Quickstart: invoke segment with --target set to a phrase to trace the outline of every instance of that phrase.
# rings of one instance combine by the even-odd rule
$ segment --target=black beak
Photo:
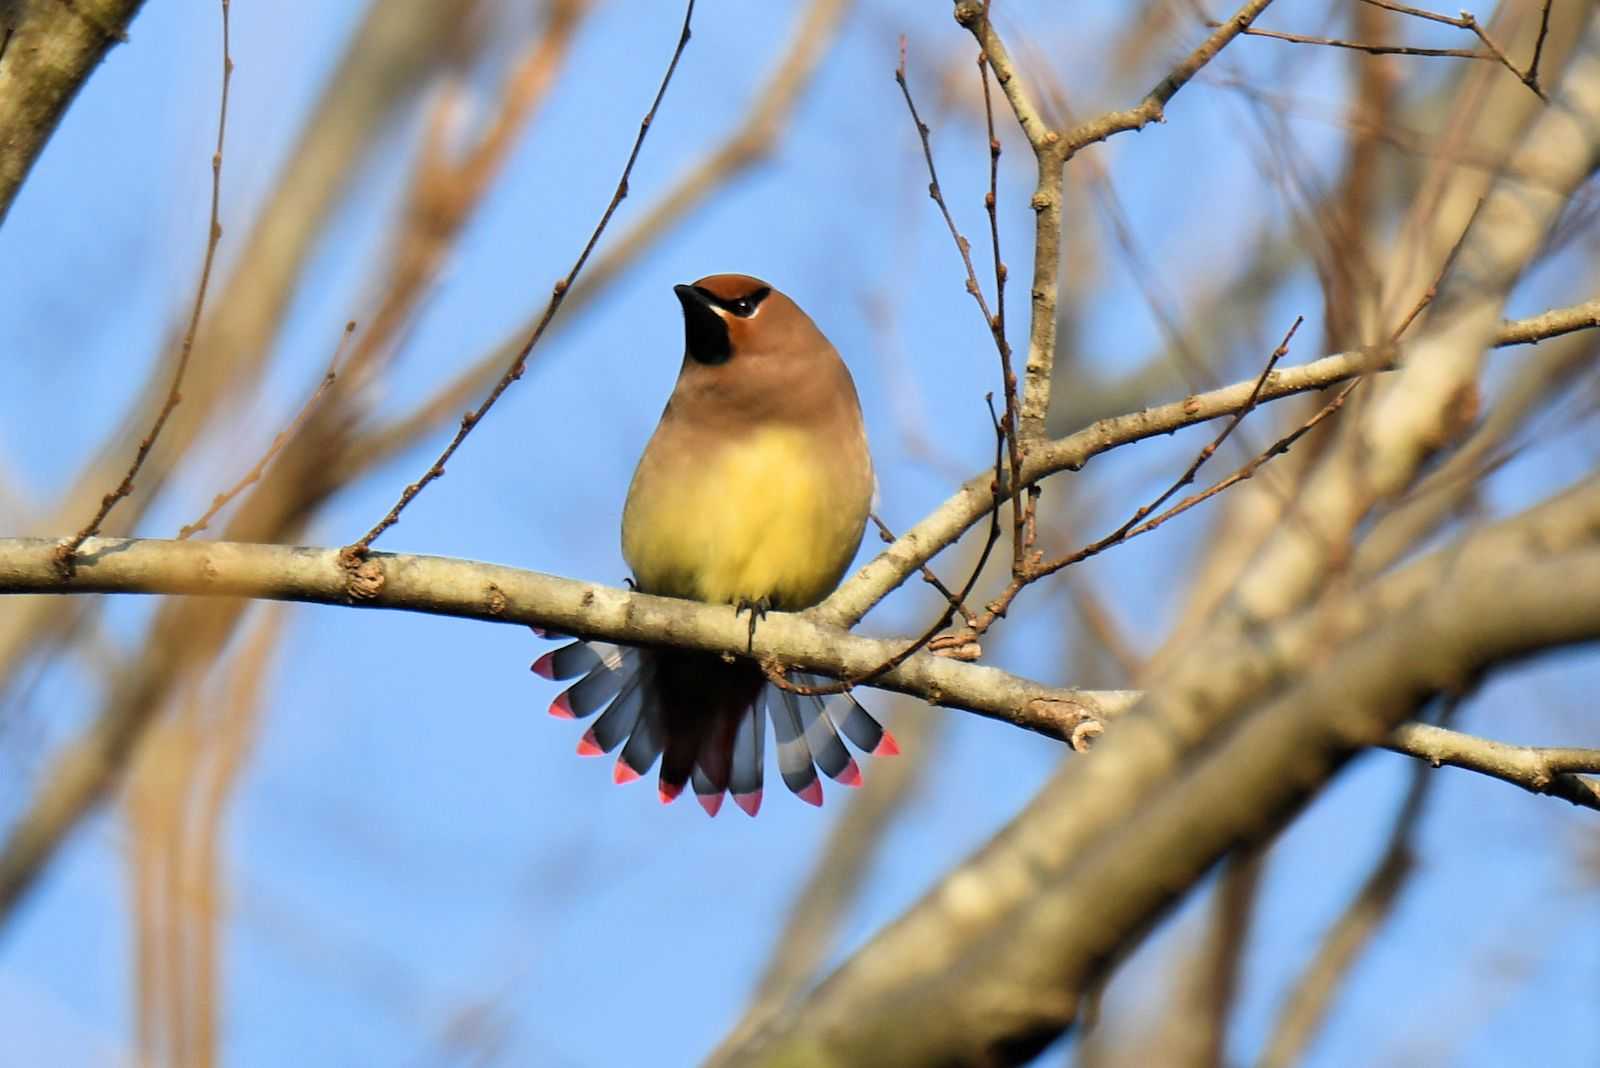
[[[673,288],[682,305],[685,321],[686,343],[686,355],[702,364],[715,365],[725,363],[732,355],[727,325],[721,313],[716,309],[713,296],[694,286],[679,284]]]

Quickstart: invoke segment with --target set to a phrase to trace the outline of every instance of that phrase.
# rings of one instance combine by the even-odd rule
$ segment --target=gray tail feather
[[[738,660],[728,664],[717,655],[650,650],[579,640],[550,651],[533,663],[533,671],[548,679],[578,680],[557,696],[549,711],[560,718],[585,718],[601,713],[579,742],[579,754],[597,755],[621,749],[614,771],[616,782],[627,782],[647,774],[660,758],[659,795],[664,803],[675,799],[691,781],[702,806],[714,816],[729,791],[743,810],[753,817],[761,805],[766,721],[772,721],[780,775],[790,791],[814,806],[823,802],[818,770],[851,787],[861,783],[859,767],[840,735],[859,750],[880,756],[899,752],[893,738],[850,693],[805,697],[766,683],[754,662]],[[804,685],[827,683],[822,677],[792,672],[790,679]]]

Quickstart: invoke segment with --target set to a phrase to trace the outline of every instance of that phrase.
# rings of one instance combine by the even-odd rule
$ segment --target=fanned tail
[[[546,653],[532,664],[533,671],[550,680],[577,680],[554,699],[549,712],[558,718],[585,719],[599,714],[577,744],[580,755],[595,756],[620,750],[612,773],[621,784],[645,776],[660,759],[658,794],[662,803],[670,803],[692,782],[697,799],[709,815],[715,816],[729,792],[742,810],[755,817],[762,803],[766,720],[772,720],[780,775],[789,790],[808,803],[820,807],[823,797],[819,771],[845,786],[860,785],[860,769],[844,740],[868,755],[889,756],[899,752],[893,737],[848,692],[825,697],[796,694],[768,683],[757,664],[742,659],[729,662],[715,654],[652,650],[578,640]],[[793,672],[790,680],[811,687],[828,680]]]

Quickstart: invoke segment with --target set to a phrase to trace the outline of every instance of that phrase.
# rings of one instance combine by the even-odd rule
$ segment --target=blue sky
[[[554,689],[526,671],[541,646],[520,629],[393,614],[295,607],[270,682],[260,740],[228,817],[224,1064],[458,1064],[444,1034],[464,1006],[485,1000],[505,1030],[501,1064],[692,1064],[733,1022],[842,801],[835,789],[821,812],[775,795],[757,820],[657,805],[649,787],[614,788],[607,764],[574,758],[575,731],[543,714]],[[723,270],[763,275],[807,307],[850,362],[864,401],[887,522],[903,530],[987,462],[992,446],[982,394],[998,387],[992,351],[934,207],[892,72],[902,31],[951,206],[976,244],[983,231],[984,137],[965,112],[942,107],[937,74],[969,69],[969,42],[938,5],[876,0],[859,5],[772,161],[734,182],[539,350],[531,369],[381,547],[484,559],[616,584],[625,574],[615,536],[629,473],[670,389],[682,348],[673,284]],[[150,3],[69,114],[0,230],[0,475],[28,501],[49,502],[113,427],[187,300],[202,249],[216,96],[216,11],[193,3]],[[1594,816],[1456,771],[1442,771],[1421,831],[1419,872],[1391,924],[1358,967],[1309,1063],[1511,1064],[1536,1047],[1553,1059],[1594,1047],[1600,1028],[1584,995],[1600,977],[1595,878],[1576,867]],[[558,90],[476,217],[372,405],[380,413],[402,412],[524,320],[567,267],[605,202],[682,17],[677,4],[611,1],[586,24]],[[0,1031],[25,1044],[19,1063],[102,1063],[131,1043],[130,952],[121,817],[106,812],[81,828],[0,940]],[[1225,276],[1277,200],[1243,102],[1205,82],[1183,92],[1165,124],[1101,149],[1145,259],[1181,311],[1195,279]],[[149,514],[141,532],[170,537],[287,422],[366,294],[411,148],[396,130],[321,243],[262,386]],[[1062,756],[1057,745],[992,722],[878,696],[874,708],[949,720],[931,775],[885,843],[838,953],[857,946],[1020,809]],[[1406,761],[1382,752],[1358,760],[1276,848],[1252,943],[1234,1053],[1258,1051],[1280,993],[1368,868],[1405,784]],[[233,4],[234,92],[223,181],[224,267],[361,11],[353,0]],[[642,156],[615,234],[729,127],[789,34],[789,6],[702,0],[692,43]],[[1520,742],[1600,745],[1592,700],[1600,659],[1588,651],[1549,658],[1491,682],[1465,710],[1461,727]],[[1126,5],[997,4],[1020,59],[1055,69],[1080,110],[1124,102],[1154,78],[1165,51],[1105,92],[1099,45]],[[1208,515],[1195,513],[1080,569],[1141,649],[1157,645]],[[1192,433],[1098,460],[1081,476],[1073,515],[1051,514],[1050,545],[1101,532],[1171,479],[1205,438]],[[1161,331],[1093,214],[1078,212],[1070,225],[1095,229],[1103,254],[1074,357],[1109,376],[1150,353]],[[1059,583],[1030,591],[990,652],[996,663],[1052,681],[1073,682],[1071,603]],[[1337,105],[1345,72],[1339,57],[1243,41],[1220,68]],[[1317,356],[1322,301],[1309,274],[1286,287],[1260,334],[1205,357],[1218,382],[1248,375],[1297,313],[1307,315],[1291,361]],[[438,435],[334,500],[308,534],[318,545],[351,541],[438,449]],[[1195,932],[1194,897],[1113,984],[1111,1005],[1133,1023],[1161,1007],[1163,955]],[[70,736],[97,705],[99,684],[71,660],[49,667],[26,699],[53,742]],[[1014,309],[1026,308],[1029,163],[1008,122],[1001,208]],[[1497,477],[1489,507],[1515,508],[1584,473],[1595,454],[1578,446],[1538,451]],[[932,602],[910,587],[868,618],[876,634],[918,630]],[[127,599],[106,607],[107,633],[132,650],[154,604]],[[1291,128],[1311,167],[1328,165],[1338,131],[1308,118]],[[1584,296],[1557,278],[1517,297],[1521,312]],[[1315,29],[1322,4],[1282,3],[1273,24]],[[0,786],[8,819],[22,791]]]

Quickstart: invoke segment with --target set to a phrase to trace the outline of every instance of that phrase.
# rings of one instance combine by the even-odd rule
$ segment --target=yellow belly
[[[844,499],[843,487],[830,485],[824,469],[815,461],[815,439],[793,428],[770,428],[722,448],[714,455],[697,459],[689,470],[642,469],[630,492],[623,523],[623,553],[643,590],[715,603],[770,601],[776,608],[799,609],[819,602],[835,587],[859,545],[868,502]]]

